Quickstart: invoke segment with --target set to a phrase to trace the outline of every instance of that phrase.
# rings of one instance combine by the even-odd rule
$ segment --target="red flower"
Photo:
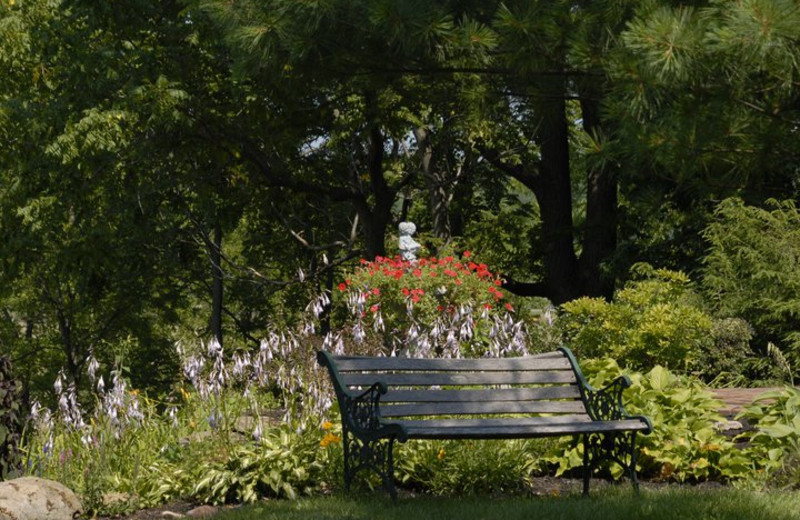
[[[440,313],[443,309],[443,306],[442,305],[439,305],[438,304],[437,309]]]
[[[512,312],[514,311],[513,306],[509,303],[505,303],[505,307],[508,311]]]
[[[492,305],[488,303],[484,304],[484,306],[485,308],[490,310],[492,307]]]
[[[410,293],[409,289],[407,288],[402,288],[402,293],[404,296],[408,296]]]
[[[457,275],[458,274],[454,271],[450,269],[446,269],[442,272],[447,275],[451,277],[456,277]]]
[[[415,294],[411,298],[414,303],[415,303],[419,302],[420,298],[421,297]]]
[[[338,289],[343,292],[344,291],[347,289],[347,285],[345,283],[341,283],[338,285]]]
[[[498,278],[494,280],[494,285],[499,286],[503,285],[502,284],[502,280]]]
[[[422,271],[419,269],[415,269],[412,273],[413,275],[417,277],[421,277],[422,275]]]
[[[464,251],[462,255],[464,258],[468,258],[470,257],[472,253],[471,252],[467,250],[468,251]]]
[[[376,313],[379,309],[381,307],[377,304],[370,306],[370,310],[372,313]]]
[[[378,288],[372,288],[370,292],[374,295],[379,296],[380,294],[380,289]]]

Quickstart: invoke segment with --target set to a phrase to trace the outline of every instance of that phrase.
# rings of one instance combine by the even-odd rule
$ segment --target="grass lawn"
[[[777,492],[765,493],[727,488],[723,489],[673,488],[658,490],[643,490],[638,497],[630,490],[615,487],[593,493],[589,499],[580,496],[548,497],[517,497],[501,498],[479,497],[441,498],[432,497],[400,498],[395,505],[385,496],[377,493],[305,498],[294,501],[274,501],[227,511],[215,517],[215,520],[323,520],[327,519],[370,520],[376,519],[399,520],[476,520],[480,519],[531,520],[585,519],[590,520],[728,520],[800,520],[800,492]]]

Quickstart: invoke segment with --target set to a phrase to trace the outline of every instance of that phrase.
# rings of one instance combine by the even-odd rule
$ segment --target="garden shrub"
[[[754,327],[759,351],[765,355],[767,342],[777,343],[786,354],[796,376],[800,365],[800,269],[800,212],[793,201],[768,201],[766,208],[748,206],[740,199],[733,198],[722,201],[716,208],[713,221],[706,227],[703,235],[709,245],[702,273],[702,289],[719,316],[744,318]]]
[[[633,385],[624,393],[626,410],[633,415],[645,415],[651,418],[654,428],[652,434],[637,436],[639,451],[638,466],[642,475],[658,479],[680,481],[729,480],[747,476],[754,466],[752,460],[716,429],[715,425],[724,419],[718,412],[721,404],[701,382],[691,377],[675,375],[663,367],[657,366],[646,373],[629,373]],[[582,361],[582,368],[594,388],[602,388],[623,372],[613,359]],[[563,441],[561,448],[551,460],[558,465],[558,474],[582,465],[582,445],[572,445]],[[615,464],[608,468],[614,477],[622,476],[622,468]]]
[[[197,474],[198,480],[190,496],[203,503],[221,504],[226,503],[253,503],[265,497],[295,498],[319,488],[319,477],[323,472],[323,462],[320,458],[326,453],[321,444],[320,437],[312,433],[298,432],[284,425],[267,429],[256,443],[237,443],[229,451],[226,460],[209,460]]]
[[[749,343],[752,338],[752,328],[745,320],[738,318],[713,319],[711,330],[712,343],[703,343],[701,357],[696,370],[704,381],[722,385],[727,384],[739,383],[749,378],[754,357]]]
[[[10,359],[6,356],[0,356],[0,481],[17,474],[20,468],[20,461],[19,444],[21,429],[21,399],[19,383],[13,378]]]
[[[753,457],[765,471],[767,479],[784,486],[800,488],[800,388],[786,387],[780,390],[770,391],[760,395],[752,404],[744,408],[737,418],[744,419],[756,426],[755,433],[745,433],[742,437],[749,440]]]
[[[398,447],[398,454],[395,458],[397,479],[405,486],[416,487],[437,495],[449,495],[511,493],[525,491],[532,474],[541,473],[546,467],[545,452],[552,444],[551,439],[528,440],[410,441]]]
[[[475,262],[470,252],[466,250],[461,257],[446,255],[440,258],[421,258],[413,262],[405,261],[398,257],[392,258],[378,257],[373,261],[361,260],[361,265],[338,286],[339,293],[343,296],[350,314],[343,328],[350,331],[354,340],[353,349],[377,340],[385,354],[394,353],[417,356],[443,356],[447,357],[520,354],[528,352],[527,336],[523,322],[514,319],[514,306],[501,288],[503,280],[485,264]]]
[[[697,295],[693,292],[688,277],[682,273],[640,265],[633,271],[640,276],[615,293],[613,303],[599,298],[580,298],[564,304],[561,319],[566,341],[580,359],[611,357],[625,367],[640,370],[660,365],[676,370],[688,371],[696,367],[704,352],[708,352],[712,345],[712,318],[699,307]]]

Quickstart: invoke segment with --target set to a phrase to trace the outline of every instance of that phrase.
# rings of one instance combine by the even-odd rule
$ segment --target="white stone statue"
[[[413,262],[417,260],[417,254],[422,246],[412,238],[412,236],[416,230],[415,224],[411,222],[401,222],[398,227],[399,233],[399,247],[401,258],[405,261]]]

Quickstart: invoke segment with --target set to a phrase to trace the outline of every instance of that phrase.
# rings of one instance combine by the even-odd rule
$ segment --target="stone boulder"
[[[82,511],[80,501],[72,491],[58,482],[34,477],[24,477],[0,483],[0,520],[71,520],[78,517]]]

